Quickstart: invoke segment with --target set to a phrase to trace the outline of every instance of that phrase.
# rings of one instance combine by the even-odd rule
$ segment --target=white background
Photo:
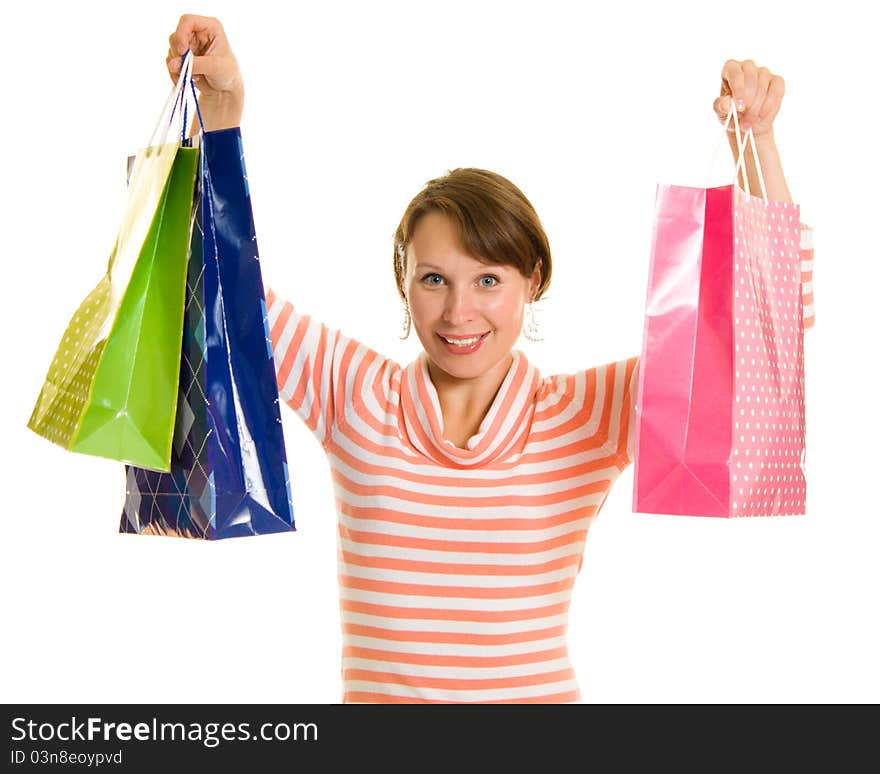
[[[403,317],[392,276],[392,234],[407,204],[427,180],[460,165],[499,171],[522,188],[541,216],[553,250],[553,280],[539,313],[545,342],[518,344],[544,375],[567,372],[639,353],[655,184],[726,185],[734,168],[726,144],[712,165],[720,130],[711,108],[725,60],[751,58],[786,77],[787,91],[776,131],[789,185],[816,237],[816,326],[806,338],[808,515],[748,521],[632,514],[632,466],[618,481],[590,534],[570,612],[570,655],[587,702],[835,702],[880,700],[878,654],[877,347],[877,107],[873,28],[859,21],[856,3],[695,3],[597,4],[552,2],[176,3],[154,0],[147,4],[27,3],[1,19],[4,119],[2,328],[5,370],[2,410],[3,466],[1,700],[13,702],[339,702],[341,649],[331,479],[322,448],[288,407],[282,409],[298,532],[211,542],[116,534],[125,491],[122,464],[65,452],[25,428],[57,343],[72,313],[105,270],[123,204],[126,156],[146,141],[171,85],[164,68],[167,40],[183,11],[217,16],[224,22],[248,89],[242,131],[265,281],[312,315],[405,364],[418,355],[419,341],[397,339]]]

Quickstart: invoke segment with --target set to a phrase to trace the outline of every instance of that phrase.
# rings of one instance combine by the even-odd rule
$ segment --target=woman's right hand
[[[206,130],[211,131],[240,125],[244,101],[244,86],[238,63],[231,49],[221,22],[217,18],[186,14],[180,18],[177,28],[169,37],[169,49],[166,61],[167,70],[173,83],[177,84],[183,55],[188,50],[192,51],[192,71],[194,83],[199,92],[199,104]]]

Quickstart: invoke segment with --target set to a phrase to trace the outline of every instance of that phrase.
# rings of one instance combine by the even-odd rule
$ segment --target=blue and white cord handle
[[[169,135],[176,136],[179,129],[182,144],[186,141],[188,114],[187,103],[188,99],[187,85],[191,91],[200,125],[201,131],[205,131],[192,76],[192,64],[193,56],[190,49],[183,56],[177,83],[172,87],[158,120],[150,137],[147,148],[170,141]],[[178,125],[171,131],[176,116]]]

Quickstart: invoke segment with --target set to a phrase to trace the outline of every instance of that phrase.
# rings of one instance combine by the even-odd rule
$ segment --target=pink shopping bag
[[[799,206],[756,197],[736,184],[708,189],[669,185],[658,185],[639,379],[635,438],[633,512],[730,517],[799,514],[805,513],[803,342]],[[763,182],[750,129],[740,145],[735,181],[740,175],[746,144],[751,143],[762,190]]]

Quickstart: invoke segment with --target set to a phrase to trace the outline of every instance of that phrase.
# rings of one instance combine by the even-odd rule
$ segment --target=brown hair
[[[445,175],[428,181],[407,207],[394,236],[394,273],[399,294],[405,302],[406,251],[420,216],[430,211],[441,211],[458,224],[460,239],[467,253],[487,263],[514,266],[525,278],[530,278],[540,258],[542,263],[539,282],[534,299],[539,300],[549,285],[551,274],[551,258],[548,240],[535,209],[519,188],[506,178],[489,170],[477,168],[455,168]]]

